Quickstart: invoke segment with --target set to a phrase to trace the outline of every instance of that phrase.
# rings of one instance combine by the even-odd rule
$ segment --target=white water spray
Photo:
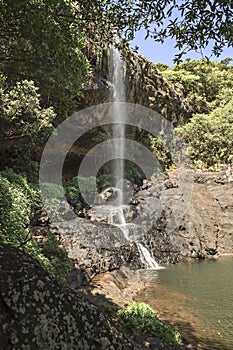
[[[115,144],[113,152],[113,159],[115,159],[113,172],[115,180],[115,185],[119,190],[119,195],[117,201],[117,205],[115,208],[111,208],[108,222],[120,228],[126,240],[130,242],[129,232],[124,213],[124,169],[125,149],[125,112],[123,105],[115,103],[113,106],[111,111],[114,122],[113,127],[113,139],[119,139],[117,144]],[[110,71],[113,87],[113,97],[112,95],[113,102],[125,102],[125,84],[124,65],[119,52],[120,51],[113,47],[111,48],[110,63]],[[140,254],[141,262],[146,265],[147,268],[152,269],[158,269],[162,268],[157,263],[150,254],[147,248],[140,243],[137,243],[138,250]]]
[[[125,126],[124,122],[125,116],[125,112],[124,107],[120,104],[115,104],[113,105],[111,113],[114,121],[113,128],[113,139],[119,139],[117,144],[115,144],[113,154],[113,158],[115,159],[113,173],[114,171],[115,186],[119,188],[122,195],[117,199],[119,199],[117,204],[122,207],[123,203],[123,188],[124,170],[125,148]],[[110,65],[110,73],[112,78],[113,90],[113,97],[112,95],[113,102],[125,102],[125,84],[124,65],[119,52],[120,51],[113,47],[111,48]]]
[[[129,234],[129,232],[126,221],[125,222],[124,207],[122,206],[118,206],[116,207],[112,207],[110,211],[109,218],[108,222],[111,224],[116,226],[120,228],[124,236],[127,241],[130,241]]]
[[[147,269],[164,269],[164,267],[160,266],[154,259],[151,255],[148,249],[140,243],[137,243],[138,249],[140,253],[140,256],[142,263],[146,265]]]

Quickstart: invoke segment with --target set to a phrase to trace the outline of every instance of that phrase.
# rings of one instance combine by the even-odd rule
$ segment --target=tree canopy
[[[184,125],[177,128],[179,135],[187,143],[187,149],[190,159],[195,166],[202,168],[220,168],[222,165],[231,163],[233,159],[233,127],[233,66],[230,59],[226,59],[220,62],[215,62],[203,60],[189,60],[172,68],[164,64],[158,64],[157,66],[164,77],[173,82],[176,87],[184,89],[186,96],[191,102],[195,110],[199,114],[194,114],[190,120]]]
[[[67,95],[74,97],[80,90],[88,73],[88,64],[83,53],[86,39],[96,41],[100,44],[112,42],[115,34],[121,35],[122,43],[128,43],[133,39],[136,32],[141,29],[145,29],[148,36],[152,37],[157,41],[162,42],[168,37],[174,38],[179,52],[174,58],[176,62],[180,61],[183,54],[190,50],[201,50],[211,43],[214,55],[219,56],[224,46],[233,46],[233,7],[232,2],[223,0],[160,0],[156,1],[140,0],[87,0],[83,1],[67,0],[23,0],[19,1],[9,0],[0,0],[0,28],[1,32],[0,45],[0,62],[5,74],[11,78],[17,80],[25,78],[34,80],[35,84],[45,88],[42,95],[47,105],[51,100],[54,105],[58,104],[60,109],[64,103],[68,103]]]
[[[146,29],[146,36],[149,36],[162,43],[168,37],[176,39],[176,46],[180,51],[175,57],[175,61],[179,62],[183,54],[191,50],[198,50],[200,51],[208,45],[212,44],[212,51],[214,55],[219,56],[224,46],[232,47],[233,41],[233,5],[231,1],[219,0],[159,0],[155,1],[147,0],[90,0],[85,2],[81,5],[82,2],[77,2],[81,9],[91,9],[96,8],[94,12],[87,11],[86,17],[91,21],[96,21],[97,16],[104,16],[104,26],[98,28],[105,34],[111,35],[114,31],[118,33],[127,41],[133,40],[136,30]]]
[[[162,75],[178,87],[180,83],[185,90],[185,93],[191,101],[192,104],[197,112],[209,112],[221,104],[224,105],[229,102],[232,97],[233,91],[233,67],[231,59],[227,58],[219,62],[210,61],[202,59],[203,60],[187,60],[183,63],[179,64],[172,68],[168,67],[168,65],[161,63],[157,64],[157,67]]]
[[[0,43],[0,59],[1,69],[7,77],[9,82],[13,83],[25,79],[34,81],[36,86],[39,86],[43,104],[46,106],[53,105],[57,111],[66,111],[74,98],[78,96],[85,81],[89,70],[88,63],[82,51],[84,44],[84,40],[83,36],[78,29],[78,20],[74,21],[74,11],[70,1],[64,0],[23,0],[19,1],[9,0],[0,0],[0,28],[1,32]]]

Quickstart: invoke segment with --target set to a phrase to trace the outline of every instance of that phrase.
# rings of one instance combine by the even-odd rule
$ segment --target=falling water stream
[[[137,243],[138,249],[139,250],[142,262],[146,265],[147,269],[156,269],[156,270],[160,269],[164,269],[164,267],[160,266],[152,257],[148,249],[140,243]]]
[[[113,173],[114,171],[115,185],[120,190],[123,195],[123,189],[124,169],[125,147],[125,115],[124,104],[112,104],[112,111],[111,111],[113,119],[116,123],[113,126],[113,139],[118,139],[118,142],[114,144],[113,158],[115,159]],[[124,66],[120,55],[120,51],[113,47],[111,48],[110,63],[110,73],[112,78],[113,90],[113,97],[112,95],[113,102],[125,102],[125,85]],[[119,196],[118,206],[123,206],[123,196]]]
[[[108,222],[120,228],[126,240],[131,242],[128,226],[125,220],[124,209],[125,205],[124,200],[124,170],[125,148],[125,113],[124,104],[114,103],[111,111],[114,122],[113,127],[113,139],[118,139],[118,143],[114,143],[113,157],[111,158],[115,159],[113,172],[115,180],[115,186],[119,189],[118,196],[115,207],[111,208]],[[112,95],[113,102],[125,102],[125,82],[124,65],[119,50],[113,47],[112,46],[110,57],[110,73],[112,78],[113,90],[113,97]],[[140,242],[136,242],[140,256],[141,262],[149,269],[160,269],[160,267],[151,255],[148,249]]]
[[[119,139],[114,144],[113,159],[115,159],[113,172],[115,180],[115,185],[119,190],[118,200],[115,202],[115,206],[109,207],[109,223],[120,228],[126,241],[136,243],[142,264],[151,270],[146,272],[148,279],[148,285],[141,297],[142,300],[148,302],[152,305],[155,303],[155,307],[161,306],[161,310],[167,310],[169,315],[173,313],[174,323],[181,326],[185,336],[193,342],[198,344],[198,348],[208,350],[222,349],[229,350],[233,349],[232,314],[232,259],[223,259],[218,262],[213,261],[203,262],[199,264],[172,266],[163,271],[151,271],[152,269],[156,270],[160,270],[161,268],[151,255],[150,252],[140,240],[133,239],[129,225],[134,225],[126,223],[124,211],[126,204],[124,201],[124,185],[125,133],[125,112],[123,104],[115,103],[112,110],[114,122],[113,127],[113,139]],[[113,89],[113,102],[125,102],[125,85],[124,66],[119,51],[112,47],[110,60]]]

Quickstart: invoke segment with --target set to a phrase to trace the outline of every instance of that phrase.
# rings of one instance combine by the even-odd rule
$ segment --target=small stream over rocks
[[[132,269],[148,268],[148,264],[143,259],[138,244],[142,244],[155,262],[163,266],[171,264],[210,257],[217,257],[223,254],[233,254],[232,230],[233,224],[232,212],[233,208],[233,193],[232,182],[229,182],[224,171],[216,173],[207,173],[183,169],[183,184],[178,181],[176,170],[170,172],[168,179],[149,182],[145,182],[141,189],[134,193],[129,204],[121,208],[121,218],[124,212],[125,222],[123,226],[127,231],[122,230],[122,221],[112,210],[108,210],[100,203],[88,211],[86,218],[78,218],[73,221],[60,222],[51,224],[45,223],[46,228],[57,235],[61,244],[66,250],[69,256],[73,260],[77,275],[72,283],[78,286],[80,282],[80,265],[85,271],[87,282],[97,274],[118,269],[122,266],[127,266]],[[192,186],[191,197],[189,186]]]

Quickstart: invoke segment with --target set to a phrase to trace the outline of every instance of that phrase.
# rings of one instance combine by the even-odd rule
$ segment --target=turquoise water
[[[163,318],[171,321],[190,342],[197,344],[201,349],[216,350],[214,349],[229,350],[233,350],[233,257],[222,257],[218,260],[210,259],[190,264],[170,266],[163,270],[149,270],[144,273],[146,281],[146,287],[144,292],[139,295],[139,299],[147,302],[154,307]]]

